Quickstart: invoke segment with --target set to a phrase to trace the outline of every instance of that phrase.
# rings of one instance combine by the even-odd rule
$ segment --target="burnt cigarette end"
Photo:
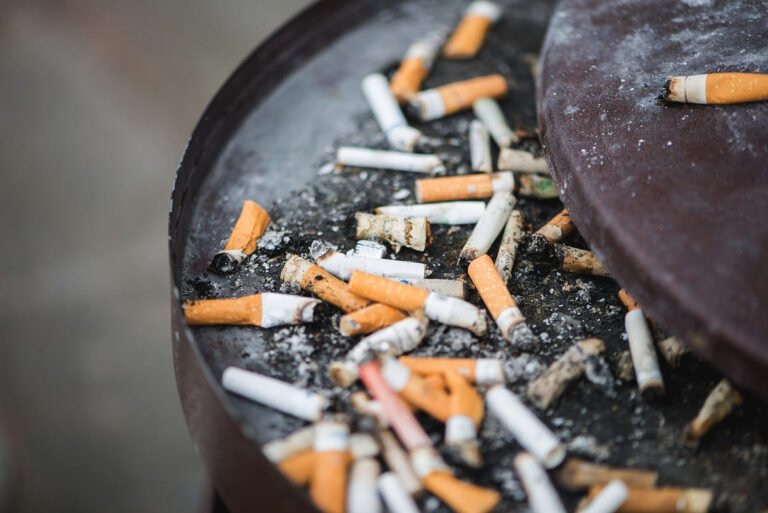
[[[241,261],[231,254],[227,252],[220,252],[214,256],[208,268],[209,271],[215,274],[221,275],[225,275],[233,273],[238,268]]]
[[[671,87],[672,79],[670,78],[665,81],[664,88],[662,93],[658,98],[661,100],[667,100],[669,97],[671,93]]]
[[[537,344],[538,339],[529,327],[527,323],[523,322],[514,326],[510,331],[509,336],[509,343],[515,348],[523,350],[530,350]]]

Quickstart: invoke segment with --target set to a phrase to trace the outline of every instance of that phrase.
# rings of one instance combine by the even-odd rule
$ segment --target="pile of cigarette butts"
[[[190,325],[249,325],[263,328],[313,322],[317,305],[322,301],[344,312],[337,329],[346,337],[360,337],[343,358],[331,363],[326,372],[339,388],[363,386],[349,396],[355,413],[375,420],[375,431],[351,433],[349,414],[333,413],[328,397],[246,369],[228,367],[221,380],[227,391],[312,423],[289,436],[263,445],[263,453],[295,484],[308,487],[313,503],[324,513],[377,513],[385,507],[393,513],[418,512],[414,498],[427,491],[458,513],[485,513],[497,508],[501,493],[457,479],[414,414],[418,410],[444,424],[444,444],[467,467],[483,467],[483,457],[478,433],[487,408],[525,450],[514,458],[514,467],[526,491],[529,508],[536,513],[565,512],[556,488],[586,493],[578,511],[593,513],[626,512],[706,512],[714,500],[711,489],[658,487],[656,471],[609,467],[566,456],[566,446],[539,418],[534,409],[546,411],[606,348],[601,339],[578,340],[527,386],[525,398],[507,389],[501,360],[405,356],[423,342],[430,322],[459,327],[479,337],[496,328],[515,351],[532,351],[540,344],[508,288],[524,225],[515,197],[558,198],[544,158],[512,147],[527,134],[510,128],[496,100],[507,93],[507,80],[501,75],[477,77],[427,90],[419,90],[439,52],[446,59],[469,59],[477,55],[487,33],[501,14],[501,7],[489,1],[474,1],[446,42],[442,34],[429,34],[411,46],[390,82],[383,74],[371,74],[362,79],[362,90],[392,150],[338,147],[337,166],[394,170],[426,175],[415,182],[415,205],[388,205],[356,214],[356,249],[344,254],[321,240],[313,241],[309,258],[286,254],[281,279],[313,297],[267,292],[243,297],[187,301],[183,309]],[[645,313],[624,289],[619,297],[627,309],[625,323],[634,374],[642,396],[652,398],[666,392],[657,353],[675,367],[688,349],[674,337],[655,343]],[[464,282],[450,279],[429,279],[425,263],[383,258],[388,244],[396,254],[403,246],[424,253],[432,241],[431,224],[475,225],[459,256],[486,309],[465,300]],[[447,170],[437,155],[415,154],[422,132],[409,125],[402,109],[424,122],[472,108],[476,117],[468,127],[473,174],[433,177]],[[213,257],[209,270],[221,274],[234,273],[251,254],[270,223],[270,214],[254,201],[246,201],[224,248]],[[594,253],[564,244],[576,227],[565,209],[531,235],[533,242],[552,247],[565,272],[611,277]],[[683,436],[693,446],[743,401],[739,392],[725,379],[714,388]],[[500,149],[495,171],[491,156],[491,138]],[[487,253],[500,236],[500,244],[495,260]],[[489,326],[486,308],[497,327]]]

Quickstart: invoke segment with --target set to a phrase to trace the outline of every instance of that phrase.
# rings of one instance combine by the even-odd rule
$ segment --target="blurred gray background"
[[[170,350],[168,267],[166,245],[166,217],[173,174],[189,134],[209,99],[247,52],[310,0],[252,1],[179,0],[116,2],[105,0],[7,0],[0,4],[0,221],[2,238],[0,294],[0,423],[9,434],[21,477],[14,512],[188,512],[196,510],[204,483],[203,470],[188,435],[177,399]],[[0,493],[8,472],[0,443]]]

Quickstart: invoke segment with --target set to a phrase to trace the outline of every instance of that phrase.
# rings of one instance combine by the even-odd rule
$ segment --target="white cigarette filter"
[[[317,394],[276,379],[234,367],[228,367],[224,372],[222,378],[222,385],[228,391],[287,414],[311,421],[319,420],[323,411],[329,404],[329,399]]]
[[[396,474],[399,482],[408,495],[413,496],[422,493],[424,489],[415,471],[412,466],[408,455],[390,430],[383,430],[379,432],[379,439],[381,443],[383,456],[388,468]]]
[[[629,492],[627,485],[623,482],[619,480],[612,480],[606,486],[594,499],[592,499],[586,507],[579,512],[582,513],[615,513],[623,503],[627,500]]]
[[[496,192],[512,191],[515,185],[514,176],[510,171],[502,173],[464,175],[436,178],[416,180],[416,198],[419,203],[427,203],[458,200],[490,198]]]
[[[504,426],[511,432],[521,446],[532,455],[548,469],[558,466],[564,459],[566,452],[565,447],[556,437],[538,418],[534,413],[523,404],[518,397],[502,385],[496,385],[490,389],[486,395],[486,401],[489,408],[501,421]]]
[[[362,82],[362,89],[378,123],[393,148],[397,150],[411,152],[422,136],[420,131],[409,126],[397,102],[390,89],[386,79],[382,74],[372,74],[365,77]]]
[[[317,423],[315,428],[314,451],[314,468],[310,482],[310,497],[315,505],[324,513],[345,513],[346,496],[348,479],[349,453],[349,426],[343,422],[332,420],[324,420]]]
[[[374,241],[365,240],[361,240],[356,242],[354,253],[355,256],[358,256],[372,258],[384,258],[387,250],[385,246]]]
[[[526,492],[530,509],[534,513],[567,513],[547,474],[536,459],[528,453],[522,452],[517,455],[514,460],[514,466],[521,480]]]
[[[419,509],[411,496],[404,487],[396,473],[390,471],[382,474],[378,480],[378,488],[384,502],[389,512],[394,513],[419,513]]]
[[[357,223],[356,234],[357,239],[377,239],[389,243],[397,254],[403,246],[419,251],[424,251],[431,242],[431,232],[429,222],[424,218],[410,218],[386,215],[377,215],[359,212],[354,215]]]
[[[422,121],[435,120],[471,107],[477,99],[484,97],[491,97],[496,98],[505,96],[508,90],[507,80],[504,76],[496,74],[484,76],[444,85],[437,88],[422,91],[413,97],[407,109]]]
[[[625,317],[625,327],[629,342],[629,346],[636,377],[641,394],[648,395],[663,395],[665,390],[663,379],[659,366],[652,335],[646,319],[642,310],[636,302],[625,289],[621,289],[618,294],[622,302],[629,310]]]
[[[487,253],[493,243],[501,232],[508,220],[516,202],[516,199],[512,192],[496,192],[489,202],[481,218],[475,226],[472,233],[460,254],[460,259],[467,261],[471,261]]]
[[[673,77],[667,81],[665,88],[665,97],[667,101],[700,104],[729,104],[768,100],[768,74],[754,73],[736,73],[726,72]]]
[[[361,271],[383,277],[392,278],[423,279],[426,272],[426,266],[422,263],[354,256],[350,256],[331,250],[319,250],[312,253],[312,257],[320,267],[335,276],[343,280],[348,280],[354,271]],[[313,243],[313,249],[317,248]]]
[[[508,148],[503,148],[500,152],[498,162],[498,169],[502,171],[513,171],[525,173],[534,173],[549,174],[549,170],[546,161],[545,157],[536,157],[530,152]]]
[[[345,166],[354,167],[377,168],[419,173],[433,174],[445,171],[445,166],[437,155],[430,155],[352,147],[340,147],[337,151],[337,163]]]
[[[314,438],[314,426],[310,426],[299,430],[284,438],[271,441],[265,444],[261,449],[264,454],[271,462],[276,464],[304,451],[312,449]]]
[[[501,7],[496,3],[484,0],[471,3],[443,50],[444,57],[455,59],[467,59],[475,56],[482,46],[488,30],[501,16]]]
[[[463,280],[446,279],[431,279],[415,280],[403,278],[399,278],[398,281],[431,291],[441,295],[463,299],[465,298],[465,289]]]
[[[496,268],[504,283],[507,284],[512,276],[517,250],[523,235],[523,220],[520,211],[515,209],[512,212],[505,226],[495,263]]]
[[[390,83],[390,88],[396,99],[401,102],[409,100],[420,90],[421,84],[428,74],[436,56],[445,39],[444,31],[438,31],[430,34],[410,45]]]
[[[485,210],[485,203],[482,201],[458,201],[456,202],[449,202],[409,205],[392,205],[379,207],[374,210],[376,214],[413,218],[417,218],[422,217],[427,219],[430,224],[446,224],[451,225],[474,224],[478,222]]]
[[[687,443],[691,445],[696,445],[711,429],[725,418],[735,409],[741,405],[744,400],[738,390],[727,380],[723,379],[709,394],[696,417],[685,429],[684,434],[684,438]]]
[[[490,133],[481,120],[472,120],[469,126],[469,140],[471,167],[473,171],[478,172],[491,173],[493,170],[490,142]]]
[[[275,293],[261,293],[253,295],[236,298],[197,300],[185,302],[184,307],[185,318],[190,325],[252,325],[267,328],[283,325],[299,324],[313,321],[315,306],[320,302],[316,299],[299,296]]]
[[[502,110],[494,99],[485,97],[479,99],[474,102],[473,107],[474,112],[477,118],[482,121],[499,148],[501,148],[503,153],[504,149],[508,149],[511,144],[519,142],[519,138],[509,126]],[[511,170],[515,170],[501,167],[498,169]]]
[[[521,197],[525,197],[541,199],[552,199],[559,198],[559,192],[556,185],[553,180],[549,177],[536,174],[523,174],[517,177],[518,185],[517,193]]]
[[[350,473],[346,509],[347,513],[380,513],[382,510],[382,506],[377,489],[377,483],[380,472],[380,467],[377,461],[371,458],[365,458],[354,461]]]

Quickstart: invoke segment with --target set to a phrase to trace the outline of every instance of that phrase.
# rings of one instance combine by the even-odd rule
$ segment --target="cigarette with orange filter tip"
[[[663,97],[666,101],[674,102],[703,104],[733,104],[768,100],[768,74],[760,73],[732,73],[714,73],[672,77],[666,82]]]
[[[466,378],[455,372],[444,373],[446,383],[450,394],[449,403],[450,415],[446,422],[445,437],[445,442],[448,447],[455,449],[460,458],[467,464],[476,468],[482,467],[482,459],[477,435],[477,431],[482,421],[484,414],[484,402],[482,397],[469,382]]]
[[[547,474],[536,459],[531,455],[525,452],[521,452],[514,458],[514,466],[526,492],[529,507],[533,513],[567,513],[560,499]]]
[[[319,301],[313,298],[275,293],[262,293],[237,298],[211,299],[188,301],[184,303],[184,311],[187,322],[191,325],[251,325],[266,328],[283,325],[299,324],[314,321],[314,310]]]
[[[489,1],[481,0],[471,3],[461,20],[443,49],[443,55],[450,59],[466,59],[474,57],[479,51],[491,26],[500,18],[502,10],[498,4]]]
[[[465,292],[464,283],[462,280],[446,279],[422,279],[418,280],[399,278],[398,281],[431,291],[432,292],[446,296],[462,299],[465,299]]]
[[[356,224],[356,239],[377,239],[388,243],[397,254],[403,246],[419,251],[424,251],[431,243],[431,232],[429,222],[424,218],[409,218],[397,216],[371,214],[359,212],[355,214]]]
[[[273,463],[277,464],[302,452],[312,449],[314,437],[314,426],[310,426],[299,430],[284,438],[271,441],[267,443],[262,447],[262,451],[267,458]]]
[[[410,454],[412,465],[425,488],[440,499],[456,513],[487,513],[493,510],[501,500],[501,494],[496,491],[461,481],[454,476],[450,469],[431,446],[425,446],[412,451]]]
[[[347,492],[346,511],[349,513],[382,513],[382,505],[377,492],[377,483],[381,470],[378,462],[372,458],[364,458],[355,461],[352,465],[349,478],[349,486]]]
[[[503,338],[511,343],[513,347],[527,348],[536,342],[536,337],[532,332],[505,283],[488,255],[482,255],[471,262],[468,268],[469,275],[502,334]]]
[[[630,488],[625,502],[618,508],[617,513],[707,513],[713,501],[713,494],[711,490],[698,488],[674,488],[670,487],[656,488]],[[592,499],[602,492],[605,486],[601,485],[596,485],[590,488],[589,498]]]
[[[445,171],[445,167],[440,158],[435,155],[416,154],[412,153],[380,150],[355,147],[340,147],[337,151],[337,163],[344,166],[353,167],[377,168],[419,173],[433,174]]]
[[[502,385],[496,385],[489,390],[486,395],[486,400],[489,410],[494,413],[523,448],[530,453],[548,469],[557,467],[564,459],[566,452],[566,448],[557,438],[517,396]]]
[[[370,417],[376,420],[378,426],[383,427],[388,427],[388,421],[383,414],[381,406],[378,402],[373,400],[363,391],[354,392],[350,397],[350,401],[354,410],[359,414]]]
[[[391,325],[407,317],[406,313],[387,305],[377,303],[361,309],[347,314],[341,317],[339,329],[344,336],[352,336],[371,333]]]
[[[356,241],[356,246],[353,255],[371,258],[382,258],[386,255],[387,247],[374,241],[364,240]]]
[[[324,409],[329,405],[329,400],[321,395],[306,390],[276,379],[234,367],[228,367],[224,372],[222,378],[222,385],[228,391],[287,414],[310,421],[316,420],[320,418]]]
[[[345,513],[345,506],[348,477],[347,473],[350,460],[349,449],[349,427],[346,423],[334,420],[324,420],[317,423],[315,428],[314,451],[314,469],[310,483],[310,498],[317,508],[324,513]]]
[[[404,487],[396,473],[391,471],[381,474],[378,481],[378,490],[388,510],[392,513],[419,513],[419,509],[411,496]]]
[[[566,209],[564,209],[550,220],[536,232],[536,235],[543,237],[545,239],[550,243],[554,243],[559,242],[573,232],[575,228],[570,216]]]
[[[263,208],[254,201],[245,200],[240,215],[223,250],[214,256],[211,263],[208,267],[209,271],[219,274],[228,274],[234,272],[247,256],[254,252],[258,241],[265,232],[270,222],[270,216]]]
[[[460,253],[460,260],[469,262],[487,253],[493,243],[500,234],[509,218],[516,201],[516,199],[512,192],[496,192],[488,203],[482,216],[474,228],[468,240]]]
[[[386,136],[391,147],[401,151],[412,152],[422,136],[420,131],[408,125],[397,101],[390,90],[387,80],[382,74],[377,73],[366,76],[361,84],[364,95],[380,127]]]
[[[493,170],[493,166],[490,143],[490,134],[484,124],[479,120],[471,120],[469,127],[469,132],[468,136],[470,152],[471,169],[476,172],[491,173]]]
[[[354,433],[349,436],[349,443],[350,453],[353,459],[357,460],[367,458],[373,458],[379,455],[380,451],[379,443],[376,440],[371,434],[362,432],[360,433]]]
[[[496,192],[513,191],[515,183],[513,174],[509,172],[467,175],[436,178],[422,179],[416,181],[416,198],[419,203],[426,203],[461,200],[490,198]]]
[[[623,503],[627,500],[629,492],[627,485],[623,482],[619,480],[613,480],[608,483],[604,489],[591,500],[585,508],[580,510],[580,513],[615,513]]]
[[[657,349],[668,363],[673,367],[678,367],[680,364],[684,356],[690,352],[687,346],[686,347],[679,338],[672,336],[657,342]]]
[[[379,207],[375,209],[375,214],[381,214],[405,217],[422,217],[427,219],[430,224],[446,224],[450,225],[473,224],[477,223],[485,210],[485,203],[482,201],[458,201],[456,202],[447,202],[411,205],[392,205]]]
[[[587,361],[605,351],[605,345],[602,340],[595,338],[590,338],[574,344],[546,370],[527,386],[527,396],[532,403],[543,410],[548,409],[562,394],[568,385],[583,375]]]
[[[423,376],[447,373],[457,373],[480,387],[485,387],[505,383],[505,378],[501,360],[486,358],[451,358],[417,357],[401,356],[399,361],[414,372]]]
[[[485,126],[502,152],[512,144],[519,142],[519,138],[513,130],[509,126],[502,110],[494,99],[485,97],[477,99],[473,105],[473,109],[476,116]],[[507,170],[515,170],[513,169],[504,169]]]
[[[470,108],[477,99],[485,97],[497,98],[505,96],[508,90],[507,80],[504,76],[495,74],[447,84],[437,88],[421,91],[411,99],[406,109],[412,116],[424,121],[431,121]]]
[[[386,358],[382,365],[382,374],[389,387],[414,407],[427,413],[441,422],[446,422],[450,414],[449,396],[442,387],[433,386],[423,378],[413,373],[406,367],[393,358]]]
[[[282,474],[297,486],[305,486],[309,484],[315,469],[315,452],[310,449],[297,454],[282,461],[277,464],[278,468]]]
[[[560,266],[563,271],[571,273],[610,277],[610,273],[592,251],[585,250],[562,244],[557,244],[555,247],[555,253],[560,262]]]
[[[390,88],[395,98],[401,103],[409,100],[420,91],[422,82],[426,78],[439,51],[445,39],[444,31],[438,31],[430,34],[410,45],[396,72],[392,77],[390,84]]]
[[[615,480],[619,480],[627,484],[631,488],[655,488],[659,474],[654,471],[640,469],[618,468],[601,465],[575,458],[569,458],[556,475],[556,482],[562,487],[573,492],[585,490],[594,485],[603,485]]]
[[[429,319],[449,325],[467,329],[479,337],[485,334],[487,329],[485,313],[473,305],[460,299],[441,295],[433,292],[400,282],[360,272],[354,272],[350,280],[349,285],[351,291],[356,294],[393,307],[408,311],[423,310]]]
[[[517,250],[523,235],[523,220],[520,211],[515,209],[512,212],[505,226],[495,263],[496,268],[503,282],[508,283],[512,276]]]
[[[322,300],[338,307],[345,312],[351,312],[359,310],[369,305],[370,301],[353,294],[345,283],[332,275],[317,265],[297,255],[290,255],[287,260],[281,272],[281,279],[286,282],[297,286],[313,294]]]
[[[685,428],[684,435],[684,439],[687,444],[693,446],[697,445],[704,436],[716,425],[742,404],[743,400],[742,396],[736,388],[728,380],[723,379],[709,394],[695,419]]]
[[[310,250],[310,255],[320,267],[342,280],[348,280],[352,273],[357,270],[384,277],[395,278],[423,279],[426,272],[426,267],[423,263],[353,256],[349,256],[333,250],[325,244],[319,241],[313,241]]]
[[[508,148],[503,148],[500,152],[498,162],[498,169],[505,171],[514,171],[524,173],[538,173],[548,175],[549,171],[545,157],[536,157],[530,152]]]
[[[381,430],[379,433],[379,439],[381,443],[383,457],[388,467],[396,476],[404,491],[410,496],[415,496],[421,494],[424,490],[422,485],[412,466],[408,455],[390,430]],[[385,496],[385,501],[389,504]]]
[[[665,395],[665,388],[651,332],[643,312],[637,302],[622,288],[619,292],[619,297],[622,302],[629,310],[625,316],[625,329],[628,337],[631,356],[639,389],[642,395],[650,397]]]
[[[520,197],[526,197],[540,199],[552,199],[559,198],[559,192],[553,180],[549,177],[533,174],[523,174],[517,177],[518,183],[518,187],[517,192]]]

